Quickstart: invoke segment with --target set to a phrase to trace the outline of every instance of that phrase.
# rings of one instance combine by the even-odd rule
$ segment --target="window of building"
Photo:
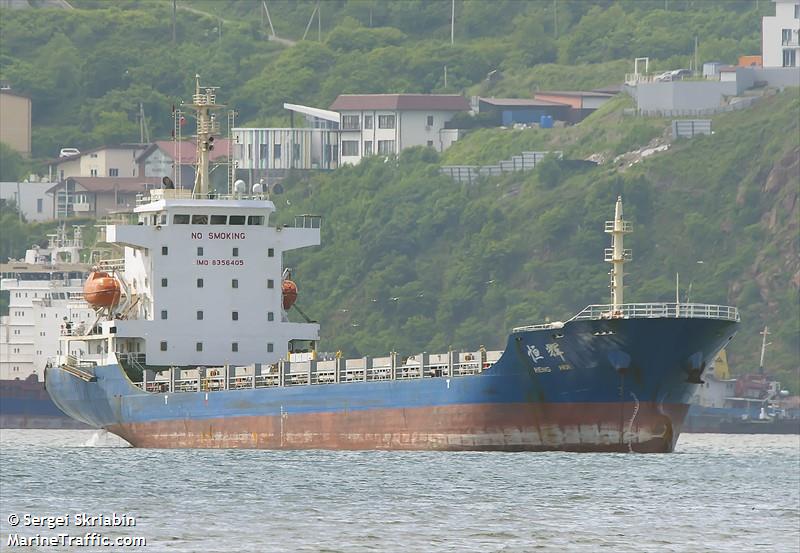
[[[168,255],[168,246],[162,246],[161,250],[161,254],[164,255]]]
[[[210,218],[210,224],[213,225],[223,225],[227,224],[227,216],[225,215],[211,215]]]
[[[796,49],[784,49],[783,52],[783,67],[794,67],[797,65],[796,54]]]
[[[366,156],[372,155],[373,151],[373,145],[372,141],[365,141],[363,147],[363,155]]]
[[[274,248],[268,248],[268,257],[274,257]]]
[[[192,215],[191,219],[191,223],[194,224],[201,224],[203,225],[208,224],[208,216],[206,215]]]
[[[248,160],[252,160],[252,144],[248,144],[247,147],[247,158]]]
[[[91,169],[90,172],[90,176],[95,177],[99,176],[98,175],[98,170],[96,169]]]
[[[800,4],[795,4],[794,7],[794,19],[800,19]]]
[[[109,177],[118,177],[119,175],[119,169],[117,168],[109,168]]]
[[[261,160],[265,160],[268,156],[268,144],[260,144],[259,147],[259,156]]]
[[[168,314],[167,310],[161,310],[161,318],[162,320],[166,320],[168,318]]]
[[[90,154],[90,158],[96,158],[99,156],[95,153],[91,153],[93,154]]]
[[[268,321],[274,321],[274,312],[270,312],[272,311],[268,312],[267,317]]]
[[[43,199],[40,198],[36,200],[37,202],[37,213],[42,213],[43,211]]]
[[[360,115],[342,115],[342,130],[360,130]]]
[[[203,280],[202,278],[198,278],[196,282],[197,286],[197,288],[203,288],[204,284]]]
[[[232,247],[232,256],[234,257],[238,257],[239,255],[239,249],[238,247],[234,247],[233,249]]]
[[[355,140],[342,140],[342,156],[358,156],[359,145],[359,141]]]
[[[274,287],[274,280],[272,279],[268,279],[267,282],[267,286],[269,289],[273,289]]]
[[[391,154],[395,153],[395,140],[378,140],[378,154],[384,155]]]
[[[200,247],[197,247],[197,256],[203,256],[204,254],[204,250],[202,246],[198,246]]]
[[[373,129],[373,116],[371,115],[365,115],[364,118],[364,128],[367,129]]]
[[[273,156],[274,160],[279,160],[281,157],[281,144],[274,144],[273,147]]]
[[[243,216],[235,216],[233,215],[229,217],[229,224],[232,225],[245,225],[246,217],[242,215]]]
[[[196,345],[196,351],[198,352],[202,352],[203,350],[203,343],[201,342],[197,342]]]
[[[168,285],[168,279],[166,278],[162,278],[161,281],[161,286],[163,287],[167,287]]]
[[[790,29],[782,29],[782,45],[786,46],[787,45],[791,42],[792,36],[792,30]]]
[[[198,310],[196,313],[196,316],[197,320],[203,320],[204,318],[204,314],[202,310]]]
[[[238,311],[232,311],[232,321],[237,321],[239,320]]]
[[[264,216],[248,216],[247,220],[247,224],[250,225],[263,225],[264,223]]]
[[[234,352],[238,352],[238,344],[237,342],[233,342],[231,345],[231,351]]]
[[[395,115],[378,115],[378,129],[395,129]]]
[[[426,124],[428,127],[432,127],[434,124],[434,116],[432,115],[428,115],[426,120]]]
[[[167,342],[165,341],[161,341],[160,344],[160,350],[163,351],[167,351]]]
[[[177,214],[173,216],[173,224],[189,224],[190,220],[190,216],[186,214]]]
[[[232,288],[237,289],[239,285],[238,279],[232,279],[231,284],[232,284]]]
[[[268,343],[267,346],[267,352],[273,352],[274,348],[273,343]]]
[[[428,140],[427,143],[427,147],[433,147],[434,144],[432,140]]]

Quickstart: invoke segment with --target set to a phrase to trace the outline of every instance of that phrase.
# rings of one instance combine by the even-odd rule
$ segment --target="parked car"
[[[80,151],[76,148],[62,148],[60,149],[59,158],[61,158],[68,157],[80,154]]]
[[[674,81],[681,80],[692,75],[691,71],[687,69],[678,69],[676,70],[668,71],[657,75],[654,79],[655,82],[670,82]]]

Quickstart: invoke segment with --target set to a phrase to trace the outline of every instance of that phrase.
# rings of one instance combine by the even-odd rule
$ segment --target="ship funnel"
[[[623,210],[622,197],[618,196],[615,206],[614,220],[605,222],[605,232],[612,235],[612,248],[605,248],[605,261],[612,263],[611,278],[610,282],[612,310],[615,312],[620,310],[623,302],[624,263],[632,260],[632,253],[630,249],[624,249],[624,235],[633,232],[631,223],[623,219]]]

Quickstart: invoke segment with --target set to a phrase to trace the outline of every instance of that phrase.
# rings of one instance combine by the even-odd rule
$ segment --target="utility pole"
[[[318,42],[321,42],[321,2],[318,2],[317,7],[318,30]]]
[[[451,3],[451,45],[455,44],[454,43],[454,29],[455,7],[455,0],[452,0]]]
[[[553,0],[554,16],[554,33],[556,40],[558,37],[558,23],[557,4],[558,0]]]
[[[694,72],[695,76],[698,75],[698,37],[696,34],[695,38],[694,57]]]
[[[444,88],[447,89],[447,67],[445,64],[444,69]]]
[[[176,43],[176,22],[177,0],[173,0],[172,19],[172,40],[173,44]]]

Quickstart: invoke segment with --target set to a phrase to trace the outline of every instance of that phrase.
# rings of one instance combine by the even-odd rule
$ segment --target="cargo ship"
[[[11,259],[0,265],[0,289],[9,294],[9,313],[0,317],[0,428],[86,428],[85,424],[65,415],[51,400],[44,387],[43,377],[46,364],[58,356],[59,334],[68,328],[79,328],[92,322],[95,316],[94,310],[83,300],[83,285],[91,266],[80,262],[80,251],[83,246],[81,227],[75,225],[71,238],[62,224],[53,234],[49,234],[46,248],[35,245],[26,251],[24,259],[17,260]],[[85,345],[76,342],[71,345],[78,354]]]
[[[275,208],[258,183],[251,189],[241,181],[230,182],[227,195],[208,190],[208,153],[218,129],[215,87],[201,87],[198,78],[190,107],[196,112],[198,163],[193,190],[179,190],[165,176],[163,188],[151,190],[135,209],[139,224],[106,226],[105,241],[124,247],[124,258],[99,265],[94,285],[86,287],[100,319],[84,336],[61,336],[63,352],[75,340],[90,344],[85,355],[64,355],[46,371],[46,388],[56,404],[71,417],[118,435],[136,447],[179,448],[369,449],[618,452],[670,452],[675,448],[692,395],[707,366],[734,335],[741,317],[735,307],[692,303],[623,303],[623,265],[632,258],[622,242],[633,226],[623,218],[622,198],[616,200],[614,218],[604,225],[613,242],[604,257],[611,265],[611,304],[590,305],[565,322],[550,322],[511,329],[503,351],[456,351],[348,359],[338,354],[328,359],[316,352],[320,328],[315,322],[291,322],[287,315],[300,292],[282,263],[283,252],[320,244],[321,217],[297,215],[294,226],[269,224]]]
[[[683,431],[693,433],[760,434],[800,434],[800,396],[790,396],[788,391],[783,389],[780,382],[770,377],[763,366],[769,331],[766,326],[762,332],[761,356],[758,371],[732,378],[728,366],[726,353],[723,349],[715,360],[710,371],[692,399]]]

